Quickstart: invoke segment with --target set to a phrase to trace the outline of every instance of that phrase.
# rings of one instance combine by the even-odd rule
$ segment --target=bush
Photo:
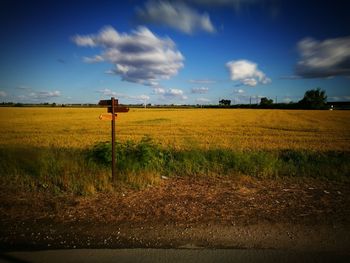
[[[136,143],[129,140],[124,143],[116,142],[116,167],[119,171],[123,172],[127,172],[145,170],[155,170],[162,169],[164,161],[164,156],[162,150],[148,137],[144,137],[140,142]],[[105,142],[103,143],[98,143],[88,154],[89,159],[95,162],[100,165],[107,166],[111,166],[112,156],[112,146],[110,142]]]

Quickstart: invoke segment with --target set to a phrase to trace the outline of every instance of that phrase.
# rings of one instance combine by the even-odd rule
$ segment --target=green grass
[[[54,193],[67,192],[79,194],[92,194],[98,191],[103,191],[112,190],[109,178],[109,172],[107,168],[103,168],[92,162],[87,161],[84,156],[84,152],[80,150],[52,148],[2,148],[0,151],[0,163],[1,177],[0,184],[6,187],[30,190],[47,190]]]
[[[0,169],[1,173],[0,182],[2,186],[22,189],[50,191],[56,193],[65,192],[84,195],[93,194],[97,192],[114,191],[122,184],[137,188],[159,183],[161,176],[233,176],[242,174],[260,178],[301,177],[321,178],[329,180],[348,181],[350,177],[350,152],[323,152],[292,150],[266,151],[236,151],[225,149],[205,150],[201,149],[179,150],[164,148],[155,143],[150,138],[146,137],[137,142],[131,141],[118,143],[116,148],[117,178],[112,181],[110,172],[111,154],[111,143],[100,143],[87,150],[60,148],[31,148],[9,147],[0,149]]]

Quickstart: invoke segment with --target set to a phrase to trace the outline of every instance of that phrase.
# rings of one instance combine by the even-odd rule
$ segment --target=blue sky
[[[329,100],[350,100],[350,21],[348,1],[334,0],[330,1],[242,0],[198,0],[94,1],[90,0],[60,1],[6,1],[0,4],[0,101],[24,102],[97,103],[99,99],[115,96],[122,103],[187,104],[217,104],[220,98],[231,99],[233,103],[249,103],[250,98],[255,102],[265,96],[281,102],[298,101],[306,90],[318,87],[325,89]]]

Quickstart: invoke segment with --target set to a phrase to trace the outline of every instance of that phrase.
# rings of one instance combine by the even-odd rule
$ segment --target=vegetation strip
[[[350,172],[350,153],[333,151],[325,152],[320,152],[300,150],[256,151],[237,151],[226,149],[203,150],[205,149],[178,150],[173,148],[165,148],[155,143],[150,137],[145,137],[138,142],[132,141],[118,142],[116,155],[117,167],[117,180],[112,182],[110,177],[111,147],[110,143],[99,143],[89,149],[45,148],[27,148],[13,147],[0,149],[0,170],[4,172],[1,178],[1,184],[30,189],[46,189],[57,193],[64,192],[79,194],[94,194],[95,192],[114,191],[121,183],[138,188],[158,183],[162,177],[195,176],[223,176],[246,175],[259,178],[300,177],[320,178],[329,180],[348,181]]]

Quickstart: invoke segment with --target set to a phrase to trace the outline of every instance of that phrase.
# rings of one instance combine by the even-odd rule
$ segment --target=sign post
[[[111,163],[112,169],[112,178],[114,181],[115,177],[116,166],[115,153],[115,123],[117,115],[116,113],[119,112],[128,112],[130,108],[124,107],[122,107],[118,106],[118,100],[111,96],[111,100],[101,100],[99,101],[99,105],[104,106],[108,106],[107,111],[108,113],[112,113],[107,115],[105,114],[98,117],[102,120],[104,119],[111,120],[111,125],[112,155],[112,165]]]
[[[112,110],[112,116],[111,127],[112,135],[111,133],[112,139],[112,179],[116,178],[115,177],[115,102],[116,102],[114,97],[111,98]]]

